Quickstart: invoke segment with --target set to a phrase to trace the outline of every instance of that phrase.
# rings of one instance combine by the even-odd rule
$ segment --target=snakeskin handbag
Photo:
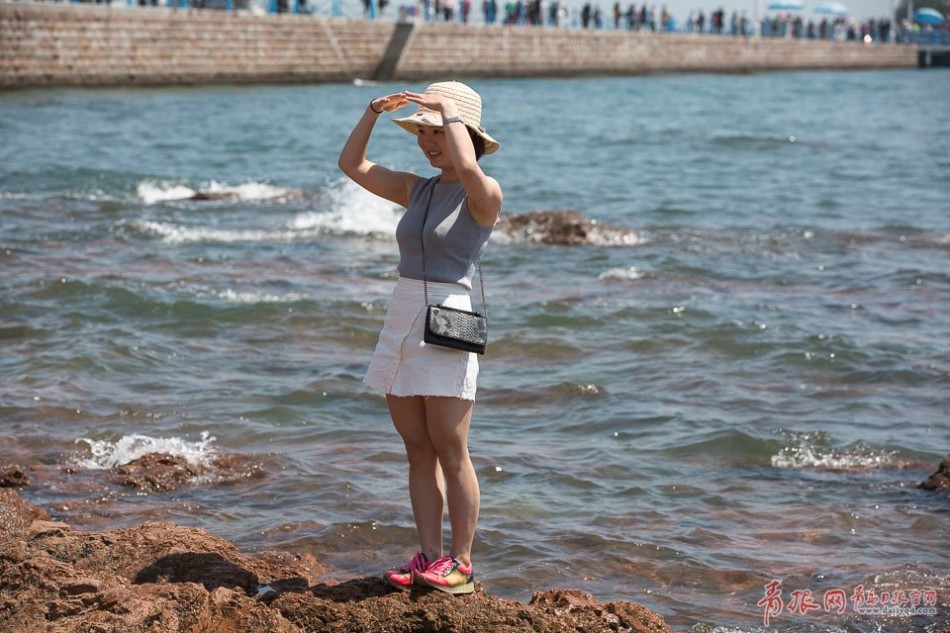
[[[425,343],[447,347],[484,355],[487,347],[488,327],[487,316],[478,313],[437,305],[428,305],[424,338]]]

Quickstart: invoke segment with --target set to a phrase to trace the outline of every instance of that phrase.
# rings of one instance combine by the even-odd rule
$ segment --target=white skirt
[[[442,396],[474,401],[479,367],[476,354],[424,343],[423,339],[426,309],[423,281],[400,277],[394,290],[379,338],[363,382],[382,393],[397,396]],[[428,282],[428,302],[471,311],[470,293],[463,285],[451,283]]]

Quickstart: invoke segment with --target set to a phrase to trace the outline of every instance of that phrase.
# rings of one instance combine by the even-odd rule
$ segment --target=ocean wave
[[[949,234],[933,238],[933,242],[940,245],[950,245],[950,234]]]
[[[786,432],[790,443],[770,458],[771,465],[776,468],[797,470],[806,469],[840,472],[866,471],[887,468],[906,468],[910,463],[898,456],[898,451],[875,449],[863,443],[852,447],[840,449],[829,446],[830,440],[826,433],[818,431],[804,433]]]
[[[236,243],[243,242],[289,241],[305,237],[302,233],[293,231],[283,230],[271,231],[259,229],[222,229],[205,226],[187,226],[150,220],[138,220],[131,223],[134,228],[143,233],[157,237],[166,243],[175,244],[202,242]]]
[[[300,192],[293,189],[256,182],[249,182],[235,186],[212,181],[195,189],[185,185],[166,181],[145,180],[137,186],[137,194],[140,199],[147,204],[194,199],[212,200],[217,199],[229,199],[245,201],[271,200],[287,197]]]
[[[646,273],[632,266],[627,268],[613,268],[600,273],[598,278],[603,281],[637,280],[644,277]]]
[[[154,204],[158,202],[173,201],[188,199],[195,195],[196,190],[183,185],[175,185],[150,181],[146,181],[139,184],[137,188],[137,194],[140,199],[147,204]]]
[[[291,292],[284,294],[254,290],[237,290],[230,288],[217,290],[201,286],[194,286],[190,287],[176,287],[175,291],[184,292],[197,299],[215,298],[220,299],[228,303],[247,304],[291,303],[310,299],[308,295],[296,292]]]
[[[378,235],[393,236],[403,211],[392,203],[370,193],[349,180],[337,182],[326,192],[325,199],[331,210],[301,213],[289,222],[288,228],[294,231],[319,231],[340,234],[351,234],[367,236]]]
[[[279,295],[271,293],[251,292],[238,292],[231,289],[228,289],[214,293],[217,297],[228,302],[249,304],[262,303],[285,303],[301,301],[309,298],[308,296],[300,293],[289,293],[285,295]]]
[[[795,134],[779,135],[769,135],[769,136],[750,134],[716,134],[710,140],[711,144],[722,147],[742,149],[759,150],[771,150],[785,146],[792,145],[802,142]]]
[[[279,228],[221,228],[216,225],[189,225],[145,218],[124,223],[133,229],[171,244],[202,242],[235,243],[250,242],[288,242],[328,234],[368,237],[381,236],[392,237],[402,213],[401,209],[392,203],[371,194],[347,179],[332,185],[321,195],[321,206],[327,209],[322,211],[307,211],[296,215]],[[194,191],[186,187],[178,186],[162,189],[163,200],[192,198]],[[274,188],[274,192],[291,190]]]
[[[84,443],[88,445],[91,456],[83,458],[77,458],[74,463],[81,467],[89,469],[108,469],[127,464],[149,453],[159,453],[183,457],[192,465],[209,465],[216,453],[212,443],[217,439],[206,432],[202,432],[199,440],[193,443],[179,437],[165,438],[157,438],[139,434],[126,435],[115,441],[80,438],[75,441],[77,444]]]

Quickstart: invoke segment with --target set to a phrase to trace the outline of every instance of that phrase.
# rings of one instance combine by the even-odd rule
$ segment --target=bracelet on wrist
[[[375,99],[371,99],[369,103],[369,107],[376,115],[382,114],[383,110],[381,110],[377,111],[373,105]]]
[[[454,116],[443,118],[443,126],[453,123],[459,122],[464,123],[463,119],[458,115],[454,115]]]

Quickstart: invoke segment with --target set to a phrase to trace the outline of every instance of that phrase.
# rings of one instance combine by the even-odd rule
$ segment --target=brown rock
[[[17,535],[28,528],[35,519],[41,518],[48,519],[47,513],[24,502],[14,490],[9,488],[0,488],[0,541]]]
[[[168,490],[173,490],[180,487],[201,474],[201,469],[190,464],[184,457],[157,453],[149,453],[137,459],[112,469],[114,481],[122,485],[138,489],[155,491]]]
[[[0,488],[5,487],[24,487],[30,484],[29,479],[18,466],[12,465],[0,467]]]
[[[618,227],[599,223],[599,221],[585,218],[575,210],[551,210],[512,215],[502,214],[495,229],[517,242],[571,245],[615,245],[636,243],[639,239],[634,232]]]
[[[188,199],[199,201],[232,200],[238,198],[238,194],[234,192],[222,192],[198,191]]]
[[[530,604],[556,616],[560,622],[569,623],[574,631],[627,631],[634,633],[670,631],[663,618],[640,605],[624,601],[618,602],[599,603],[591,595],[575,590],[552,590],[534,594]]]
[[[638,605],[627,603],[599,603],[590,596],[577,591],[555,591],[539,594],[528,604],[487,595],[477,583],[475,594],[462,597],[431,591],[394,592],[377,579],[358,579],[335,585],[318,585],[306,593],[283,594],[271,602],[272,606],[280,610],[284,617],[304,631],[371,631],[383,633],[400,633],[410,631],[520,633],[611,633],[619,631],[663,633],[671,631],[661,617]]]
[[[950,453],[942,461],[935,472],[924,481],[919,484],[919,487],[928,490],[943,490],[950,493]]]
[[[262,477],[263,473],[259,465],[252,462],[247,457],[235,455],[222,456],[215,459],[208,466],[192,464],[183,456],[158,453],[149,453],[126,464],[112,468],[113,481],[120,485],[146,491],[170,491],[192,483],[200,477],[213,479],[217,481],[232,481],[241,479]]]
[[[539,593],[527,604],[486,595],[479,584],[474,595],[458,597],[431,591],[396,592],[377,578],[360,578],[337,584],[314,583],[326,570],[311,558],[284,553],[247,556],[228,542],[201,529],[181,527],[170,523],[147,523],[133,528],[83,533],[53,521],[18,498],[12,489],[0,489],[0,509],[9,508],[17,526],[0,539],[0,631],[7,633],[94,633],[116,631],[127,633],[311,633],[347,632],[402,633],[413,631],[472,633],[611,633],[619,631],[665,633],[671,631],[660,617],[641,606],[625,602],[600,603],[580,591],[562,590]]]

